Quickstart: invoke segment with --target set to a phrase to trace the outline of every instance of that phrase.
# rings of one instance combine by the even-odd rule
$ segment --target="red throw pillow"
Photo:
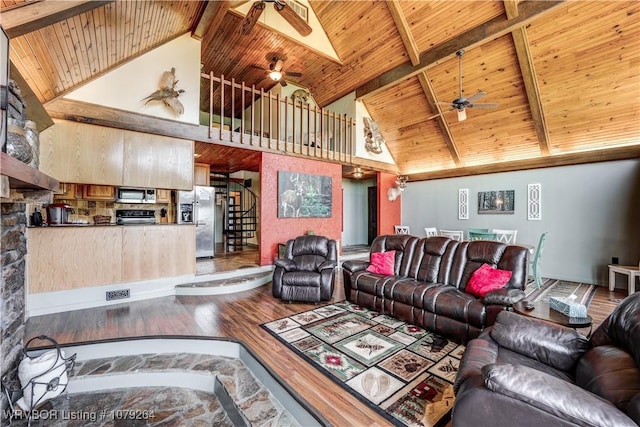
[[[466,292],[479,297],[483,297],[491,291],[503,288],[509,281],[512,276],[512,271],[497,269],[490,265],[485,263],[473,273],[466,287]]]
[[[373,273],[390,276],[394,274],[395,255],[395,251],[394,251],[372,253],[370,263],[366,270]]]

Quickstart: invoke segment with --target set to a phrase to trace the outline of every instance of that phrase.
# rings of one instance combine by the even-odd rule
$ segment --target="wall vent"
[[[120,299],[125,299],[130,298],[130,289],[120,289],[122,290],[108,291],[106,293],[106,301],[108,301]]]

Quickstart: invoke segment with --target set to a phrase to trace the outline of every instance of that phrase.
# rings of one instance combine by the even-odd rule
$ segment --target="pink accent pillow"
[[[490,265],[485,263],[473,273],[466,287],[466,292],[479,297],[483,297],[491,291],[503,288],[509,281],[512,276],[512,271],[497,269]]]
[[[395,250],[385,252],[377,252],[371,254],[371,260],[369,265],[366,270],[373,273],[390,276],[394,274],[395,254]]]

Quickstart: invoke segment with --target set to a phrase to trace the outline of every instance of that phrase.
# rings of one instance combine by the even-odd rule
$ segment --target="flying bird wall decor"
[[[175,76],[175,68],[172,67],[170,71],[163,72],[158,85],[158,89],[148,96],[144,98],[146,104],[152,101],[160,101],[172,110],[176,115],[180,115],[184,113],[184,107],[178,99],[179,95],[185,92],[183,89],[176,90],[176,86],[178,82]]]

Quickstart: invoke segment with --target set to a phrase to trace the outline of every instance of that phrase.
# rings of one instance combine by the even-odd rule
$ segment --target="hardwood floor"
[[[234,294],[210,296],[185,296],[167,297],[48,315],[33,317],[27,320],[25,342],[31,338],[43,334],[52,337],[61,343],[77,343],[86,341],[139,336],[168,335],[206,336],[229,337],[243,341],[296,392],[319,411],[333,424],[339,426],[349,425],[368,426],[390,424],[386,420],[370,409],[284,346],[258,325],[263,323],[317,307],[311,304],[285,303],[270,296],[272,287],[268,284],[257,289]],[[594,319],[594,328],[601,323],[617,304],[613,299],[626,297],[626,289],[610,293],[606,287],[599,287],[589,307],[589,313]],[[225,260],[218,266],[221,270],[235,264],[237,268],[251,263],[252,251],[243,251],[235,256],[216,257],[215,262]],[[334,295],[332,301],[344,300],[341,271],[337,271]]]

